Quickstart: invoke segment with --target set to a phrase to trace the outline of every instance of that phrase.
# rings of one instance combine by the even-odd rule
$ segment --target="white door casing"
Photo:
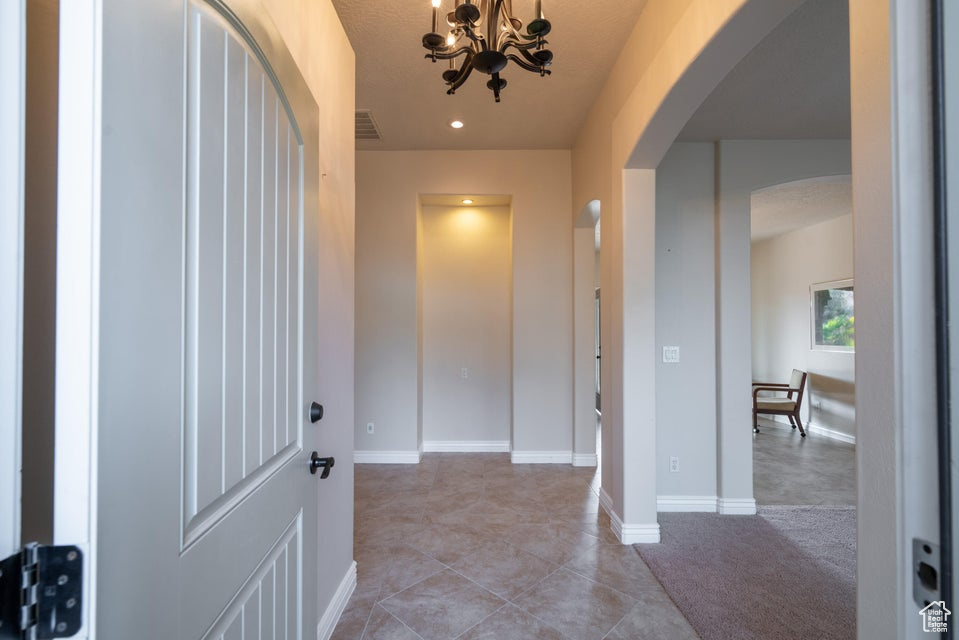
[[[61,236],[58,273],[57,540],[84,544],[93,578],[86,637],[191,638],[301,638],[316,628],[317,481],[307,464],[317,436],[307,417],[317,369],[316,337],[302,328],[317,326],[316,218],[318,165],[317,106],[273,27],[253,0],[168,2],[95,0],[62,13],[62,32],[72,10],[87,20],[87,69],[62,69],[94,80],[77,89],[89,110],[84,124],[94,143],[61,157],[61,202],[74,201],[72,236]],[[81,199],[72,198],[63,165],[75,175],[93,172],[91,181],[77,180]],[[81,419],[62,408],[61,401],[79,401]],[[89,345],[75,358],[58,359],[78,343]],[[85,437],[67,450],[61,443]]]
[[[5,141],[0,147],[0,310],[0,435],[0,551],[0,559],[10,555],[19,547],[20,537],[21,435],[22,319],[24,163],[25,100],[26,0],[14,0],[0,3],[0,96],[0,140]]]

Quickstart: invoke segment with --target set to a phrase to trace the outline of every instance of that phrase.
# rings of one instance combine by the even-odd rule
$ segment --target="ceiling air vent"
[[[357,110],[355,113],[355,138],[358,140],[380,140],[381,137],[374,119],[370,110]]]

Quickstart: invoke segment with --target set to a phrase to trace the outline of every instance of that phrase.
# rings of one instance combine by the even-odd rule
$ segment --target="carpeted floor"
[[[635,545],[638,551],[686,618],[704,640],[783,640],[817,638],[832,640],[855,638],[856,561],[855,556],[856,514],[852,507],[760,507],[758,516],[746,516],[688,513],[660,513],[663,542],[657,545]]]

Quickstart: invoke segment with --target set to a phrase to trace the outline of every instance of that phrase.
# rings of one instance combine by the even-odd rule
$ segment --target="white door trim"
[[[0,96],[0,140],[6,141],[0,148],[0,310],[0,383],[0,471],[0,520],[5,523],[0,529],[0,559],[15,552],[20,543],[21,423],[22,373],[22,308],[24,171],[26,11],[26,0],[0,2]]]
[[[57,283],[55,433],[56,449],[54,495],[55,544],[77,544],[85,552],[83,627],[77,638],[91,638],[96,636],[96,529],[97,413],[99,298],[99,252],[101,103],[101,0],[61,3],[60,11]]]

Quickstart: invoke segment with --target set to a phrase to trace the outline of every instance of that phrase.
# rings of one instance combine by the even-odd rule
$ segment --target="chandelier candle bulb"
[[[542,0],[535,0],[534,11],[534,16],[537,20],[543,18],[542,9]]]

